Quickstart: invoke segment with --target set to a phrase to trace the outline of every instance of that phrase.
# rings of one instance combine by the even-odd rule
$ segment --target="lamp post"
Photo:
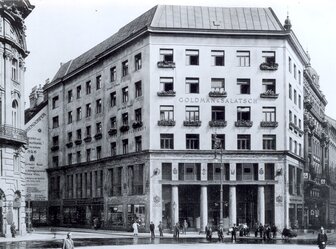
[[[217,134],[214,135],[215,159],[217,158],[217,149],[220,149],[220,219],[219,223],[221,228],[223,225],[223,146],[221,141],[217,136]]]

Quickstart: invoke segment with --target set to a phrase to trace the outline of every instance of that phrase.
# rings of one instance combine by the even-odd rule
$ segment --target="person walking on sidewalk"
[[[163,237],[163,226],[161,221],[160,220],[158,227],[160,235],[160,237]]]
[[[179,223],[177,222],[174,227],[174,237],[178,239],[179,239],[179,235],[180,231],[179,228],[180,230]]]
[[[186,233],[188,227],[188,224],[186,220],[184,218],[183,225],[183,234],[187,234]]]
[[[138,229],[139,225],[136,220],[135,220],[133,224],[132,223],[133,232],[134,236],[138,236]]]
[[[231,239],[232,243],[234,240],[236,243],[236,235],[237,229],[236,224],[233,224],[233,227],[231,229]]]
[[[63,245],[62,249],[74,249],[74,243],[72,239],[71,240],[71,235],[70,231],[67,235],[66,239],[64,239],[63,244]]]
[[[13,238],[15,238],[16,232],[16,228],[14,222],[13,222],[10,227],[10,230]]]
[[[319,247],[319,249],[323,249],[326,248],[327,241],[328,239],[323,227],[321,227],[320,233],[318,235],[317,239],[317,243]]]
[[[150,229],[151,239],[154,239],[155,237],[155,233],[154,232],[155,226],[153,222],[151,220],[150,225]]]

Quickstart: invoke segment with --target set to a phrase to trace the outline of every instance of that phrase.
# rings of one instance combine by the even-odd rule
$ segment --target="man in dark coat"
[[[317,239],[317,243],[320,249],[324,249],[326,247],[327,241],[328,240],[327,237],[326,232],[325,234],[324,229],[322,226],[320,232],[318,235]]]
[[[233,224],[233,227],[231,229],[231,240],[233,243],[233,239],[236,243],[236,233],[237,229],[236,224]]]
[[[149,229],[150,227],[151,238],[154,239],[155,237],[155,233],[154,232],[155,226],[153,222],[151,220],[150,225]]]

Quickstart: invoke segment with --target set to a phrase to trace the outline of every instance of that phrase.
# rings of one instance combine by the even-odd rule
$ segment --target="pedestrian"
[[[273,225],[272,223],[271,227],[272,237],[275,238],[276,238],[277,228],[274,223]]]
[[[132,225],[134,236],[138,236],[138,229],[139,225],[136,220],[135,220],[133,224]]]
[[[13,238],[15,238],[16,232],[16,228],[14,222],[13,222],[10,227],[10,230]]]
[[[66,239],[64,239],[63,244],[63,245],[62,249],[74,249],[74,243],[72,239],[71,240],[71,235],[72,235],[70,231],[67,235]]]
[[[263,238],[264,230],[264,228],[261,222],[259,225],[258,231],[259,229],[260,237],[261,238]]]
[[[208,223],[206,227],[205,226],[206,238],[207,240],[211,241],[212,237],[212,229],[210,225]]]
[[[155,233],[154,232],[155,226],[153,222],[151,220],[150,225],[150,229],[151,239],[154,239],[155,237]]]
[[[326,248],[327,241],[328,239],[323,227],[321,227],[320,232],[318,235],[317,240],[317,242],[319,249],[323,249]]]
[[[183,234],[187,234],[186,233],[188,227],[188,224],[186,220],[184,218],[183,225]]]
[[[237,229],[236,224],[233,224],[233,227],[231,229],[231,240],[233,243],[233,239],[236,243],[236,233]]]
[[[218,231],[218,240],[221,242],[225,241],[224,240],[224,230],[222,226],[220,225],[219,224]]]
[[[163,226],[161,221],[160,220],[158,227],[160,235],[160,237],[163,237]]]
[[[98,219],[96,216],[93,220],[93,226],[96,231],[98,228]]]
[[[177,222],[174,227],[174,238],[175,236],[178,240],[179,238],[179,223]]]

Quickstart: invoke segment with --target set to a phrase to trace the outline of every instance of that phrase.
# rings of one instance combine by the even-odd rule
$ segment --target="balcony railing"
[[[272,62],[274,63],[268,62],[270,63],[265,62],[263,63],[261,63],[260,66],[260,70],[267,70],[274,71],[278,69],[278,63]]]
[[[160,96],[166,97],[175,96],[176,94],[177,93],[173,90],[168,90],[170,91],[163,91],[157,92],[157,95]]]
[[[158,126],[175,126],[176,122],[175,120],[159,120],[158,122]]]
[[[117,129],[115,128],[111,128],[108,132],[109,135],[112,136],[117,134]]]
[[[212,127],[226,127],[227,125],[227,121],[215,120],[211,120],[213,121],[209,121],[209,126]]]
[[[276,94],[273,90],[268,90],[265,92],[260,94],[260,97],[263,98],[270,98],[274,99],[278,98],[278,95],[280,94]]]
[[[8,142],[15,142],[25,144],[27,143],[27,135],[26,131],[14,127],[9,125],[1,125],[0,128],[0,140],[8,140]]]
[[[201,126],[201,121],[197,120],[185,120],[183,123],[184,126],[198,127]]]
[[[143,123],[140,121],[136,121],[132,124],[132,128],[135,129],[139,128],[143,126]]]
[[[158,61],[157,64],[158,68],[175,68],[175,62],[171,61]]]
[[[220,97],[224,98],[222,97],[227,97],[227,92],[225,91],[210,91],[209,93],[209,97]]]
[[[278,127],[278,122],[276,121],[261,121],[260,126],[263,127],[269,127],[273,128]]]
[[[249,120],[239,120],[235,122],[235,126],[238,127],[251,127],[253,126],[253,122]]]

